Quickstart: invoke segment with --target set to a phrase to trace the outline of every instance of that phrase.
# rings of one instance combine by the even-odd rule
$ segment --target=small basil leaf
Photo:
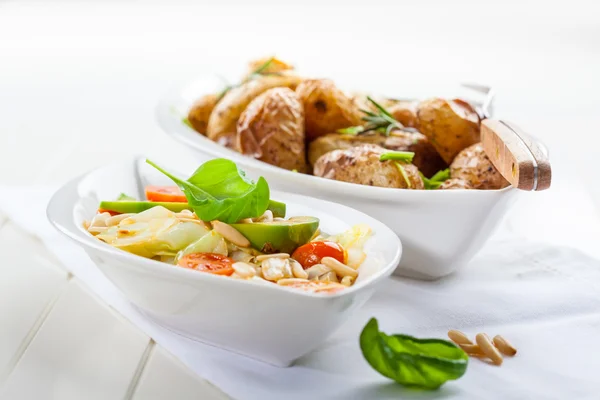
[[[147,159],[148,163],[169,177],[180,187],[187,199],[189,204],[201,220],[206,221],[218,220],[228,223],[234,223],[245,218],[254,218],[264,214],[269,204],[270,191],[266,181],[262,176],[255,184],[246,178],[243,171],[239,170],[236,164],[226,159],[215,159],[202,164],[187,181],[174,176]]]
[[[371,318],[364,328],[360,336],[360,346],[364,357],[373,368],[381,374],[403,385],[431,389],[436,389],[449,380],[459,379],[466,371],[468,363],[468,356],[464,351],[448,341],[439,339],[420,339],[405,335],[388,335],[379,331],[376,318]]]

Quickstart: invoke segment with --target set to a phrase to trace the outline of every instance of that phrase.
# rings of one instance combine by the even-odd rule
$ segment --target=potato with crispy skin
[[[412,163],[428,178],[440,170],[447,168],[447,164],[442,159],[425,136],[417,132],[412,132],[395,128],[388,137],[378,133],[357,135],[331,134],[319,137],[309,144],[308,153],[309,164],[314,165],[319,157],[328,152],[338,149],[347,149],[358,145],[367,143],[378,145],[390,150],[401,151],[410,151],[416,153]]]
[[[433,98],[419,103],[417,107],[417,129],[427,137],[440,155],[447,163],[451,163],[452,161],[461,150],[480,141],[480,123],[478,114],[475,111],[468,103],[458,100],[447,100],[439,98]]]
[[[318,159],[314,167],[314,175],[330,179],[365,185],[392,188],[423,189],[424,185],[418,170],[413,164],[396,161],[379,161],[380,156],[387,150],[379,146],[370,144],[364,144],[343,150],[335,150],[325,154]]]
[[[279,167],[300,172],[306,172],[308,168],[306,161],[304,126],[304,113],[303,108],[295,92],[288,88],[274,88],[268,90],[252,100],[240,117],[237,127],[237,147],[241,153]]]
[[[269,63],[265,68],[260,71],[264,74],[277,73],[285,71],[293,70],[295,68],[290,64],[285,62],[275,57],[265,57],[260,59],[252,60],[248,65],[248,70],[247,77],[256,72],[260,68],[264,66],[268,61]]]
[[[219,137],[236,132],[236,125],[241,114],[252,100],[264,92],[272,88],[279,87],[288,87],[293,89],[303,80],[297,74],[284,72],[280,75],[270,75],[250,80],[237,87],[233,88],[227,92],[214,108],[209,119],[207,129],[207,136],[214,141],[218,141]]]
[[[438,189],[441,190],[466,189],[473,189],[473,187],[466,181],[462,179],[456,178],[450,178],[452,179],[448,179],[441,184]]]
[[[509,186],[509,182],[503,177],[493,165],[485,153],[481,143],[476,143],[460,152],[456,157],[450,166],[450,176],[454,179],[461,179],[467,182],[473,189],[500,189]]]
[[[188,120],[191,126],[198,132],[206,136],[206,132],[209,118],[214,108],[219,100],[219,94],[208,94],[203,96],[194,103],[188,113]]]
[[[417,106],[415,102],[407,101],[399,101],[392,104],[387,107],[387,110],[393,117],[396,120],[406,127],[415,127],[417,124]]]
[[[339,129],[362,124],[362,114],[359,109],[357,104],[352,98],[336,87],[332,80],[326,79],[308,79],[299,84],[296,91],[303,104],[305,112],[305,123],[307,139],[310,141],[329,133],[334,132]]]

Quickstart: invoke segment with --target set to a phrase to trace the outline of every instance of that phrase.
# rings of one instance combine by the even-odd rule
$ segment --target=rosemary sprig
[[[369,96],[367,96],[367,100],[373,104],[378,112],[362,109],[359,110],[366,115],[361,119],[368,123],[364,126],[353,126],[346,128],[337,130],[338,133],[352,135],[364,134],[370,132],[377,132],[389,137],[394,128],[410,131],[416,131],[416,129],[404,127],[404,125],[398,121],[382,106]]]
[[[258,78],[262,76],[275,75],[279,75],[279,73],[268,73],[264,72],[272,63],[276,57],[271,57],[248,75],[247,77],[240,82],[235,84],[227,84],[224,89],[220,92],[218,96],[218,101],[230,90],[240,86],[245,83],[251,80]]]

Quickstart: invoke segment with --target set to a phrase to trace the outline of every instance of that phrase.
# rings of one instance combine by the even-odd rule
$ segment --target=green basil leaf
[[[238,169],[237,165],[229,159],[215,159],[202,164],[187,181],[174,176],[161,168],[149,160],[146,162],[170,178],[178,185],[185,195],[189,204],[199,218],[204,221],[218,220],[228,223],[234,223],[245,218],[254,218],[264,214],[269,204],[270,193],[268,184],[264,178],[260,177],[256,183],[246,178],[244,172]]]
[[[466,371],[468,363],[468,356],[464,351],[449,341],[438,339],[420,339],[401,334],[389,335],[379,331],[376,318],[371,318],[364,328],[360,336],[360,346],[364,357],[373,368],[381,374],[403,385],[431,389],[436,389],[449,380],[459,379]]]

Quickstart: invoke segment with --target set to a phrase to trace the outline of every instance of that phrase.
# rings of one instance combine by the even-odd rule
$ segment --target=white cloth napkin
[[[82,250],[53,230],[45,218],[45,206],[53,190],[47,187],[0,187],[0,209],[25,230],[39,237],[67,268],[101,298],[203,377],[236,399],[549,399],[600,399],[597,388],[600,356],[600,262],[574,248],[545,244],[514,238],[514,232],[505,230],[495,237],[465,269],[447,278],[434,282],[423,282],[397,278],[388,280],[374,297],[317,350],[299,360],[293,367],[283,369],[268,365],[181,337],[156,325],[142,316],[100,272]],[[430,392],[403,388],[373,371],[363,359],[358,344],[358,336],[365,323],[373,316],[378,318],[382,330],[388,333],[404,333],[422,337],[445,337],[448,328],[459,329],[471,335],[484,331],[491,335],[502,334],[519,349],[517,356],[506,359],[503,367],[496,367],[475,359],[470,361],[467,373],[460,380],[449,382],[438,391]],[[573,226],[573,218],[558,219],[563,239],[544,237],[552,243],[575,237],[570,246],[597,242],[596,231],[585,231],[582,224]],[[576,208],[588,217],[585,226],[591,229],[598,225],[594,209],[587,204]],[[572,197],[554,196],[547,208],[570,204]],[[518,225],[520,218],[517,214],[507,225]],[[594,253],[594,246],[586,246],[587,253]],[[550,229],[542,224],[539,229]]]

